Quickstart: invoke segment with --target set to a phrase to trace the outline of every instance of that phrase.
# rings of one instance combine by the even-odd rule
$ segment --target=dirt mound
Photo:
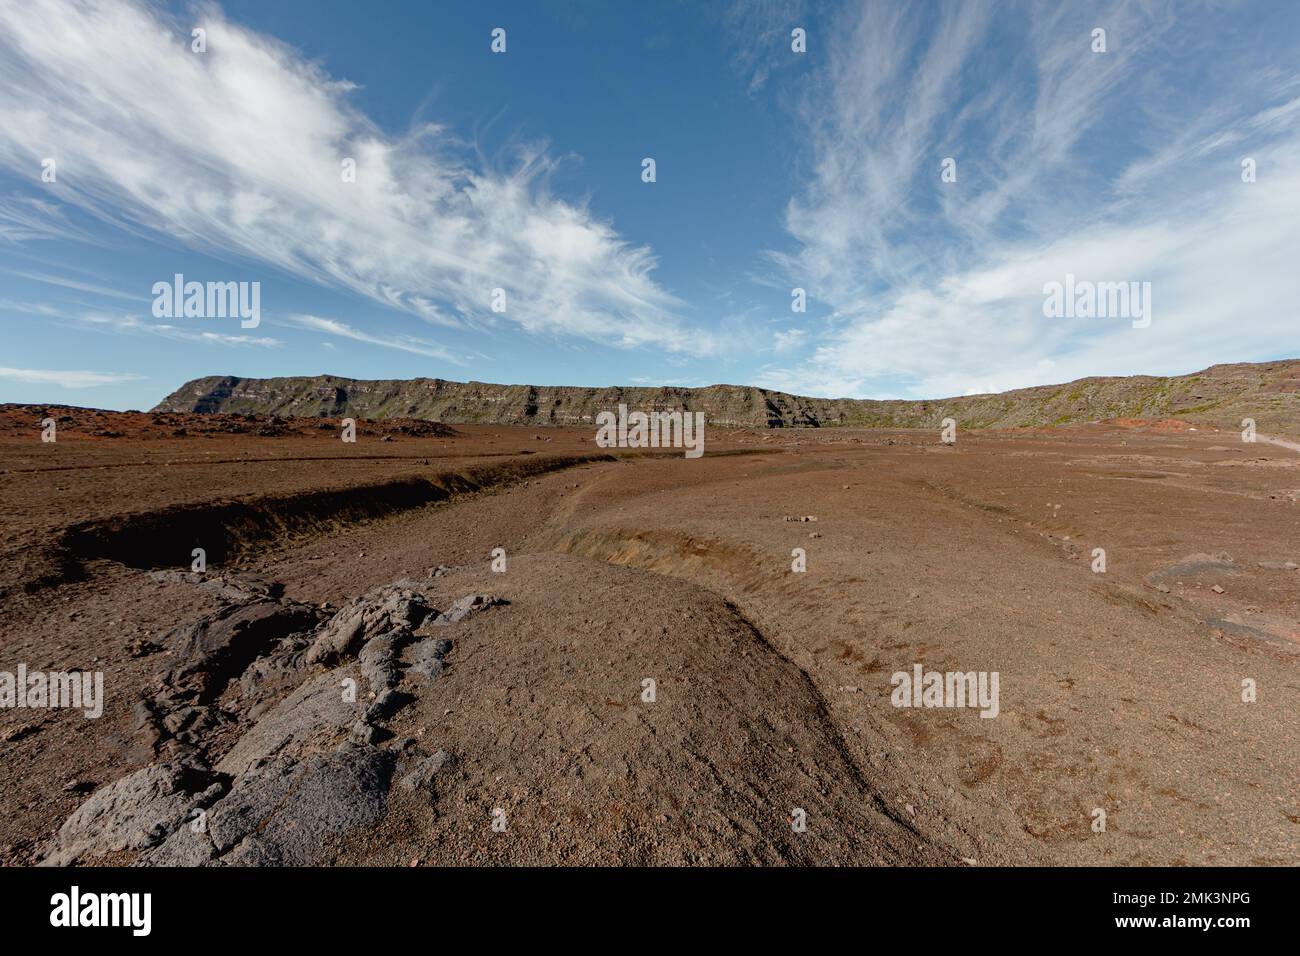
[[[453,642],[445,676],[390,723],[393,733],[414,738],[423,751],[449,753],[455,761],[436,775],[436,787],[401,802],[375,831],[352,839],[342,857],[349,863],[405,864],[415,857],[428,864],[670,864],[955,862],[931,849],[886,810],[848,754],[819,694],[804,673],[775,651],[736,609],[711,592],[652,574],[559,555],[533,555],[512,560],[506,574],[460,572],[432,580],[434,604],[445,605],[442,595],[490,588],[510,604],[446,630]],[[505,820],[505,832],[494,832],[492,820]]]

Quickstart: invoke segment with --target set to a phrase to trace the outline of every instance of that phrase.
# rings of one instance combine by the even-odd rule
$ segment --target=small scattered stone
[[[359,719],[352,724],[350,731],[350,738],[363,744],[372,744],[378,739],[379,735],[378,729],[363,719]]]
[[[450,752],[440,750],[435,753],[420,760],[411,771],[402,778],[401,784],[405,789],[410,791],[429,790],[433,788],[437,774],[445,768],[455,765],[455,758]]]
[[[457,600],[444,612],[438,615],[431,623],[438,626],[445,626],[457,622],[495,606],[503,605],[509,603],[491,594],[470,594]]]
[[[23,726],[7,729],[0,738],[5,742],[15,742],[37,733],[41,727],[37,724],[28,724]]]
[[[133,658],[141,658],[159,652],[162,648],[151,641],[144,639],[137,639],[128,646],[128,653]]]

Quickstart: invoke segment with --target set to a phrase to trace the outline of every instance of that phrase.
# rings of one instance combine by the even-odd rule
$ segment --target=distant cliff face
[[[1300,359],[1265,363],[1214,366],[1200,373],[1173,377],[1088,378],[1062,385],[1036,387],[997,394],[920,401],[807,398],[749,386],[718,385],[701,388],[600,388],[459,383],[439,379],[357,380],[327,376],[258,379],[214,376],[192,380],[164,399],[153,411],[220,412],[283,416],[347,416],[376,419],[407,417],[457,423],[594,426],[596,413],[625,404],[632,410],[701,410],[712,427],[939,427],[944,417],[953,417],[962,428],[1040,426],[1114,418],[1179,418],[1238,429],[1242,418],[1254,418],[1260,431],[1300,434]]]

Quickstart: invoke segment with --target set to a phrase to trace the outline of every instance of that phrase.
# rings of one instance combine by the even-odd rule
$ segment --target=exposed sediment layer
[[[593,426],[596,413],[623,405],[643,410],[688,410],[702,412],[711,427],[828,427],[938,428],[950,416],[963,428],[1036,427],[1121,418],[1180,418],[1238,429],[1243,418],[1252,418],[1260,429],[1300,435],[1300,360],[1219,365],[1188,375],[1096,377],[999,393],[920,400],[868,400],[812,398],[751,386],[715,385],[704,387],[593,387],[508,385],[420,378],[407,380],[359,380],[326,375],[261,379],[213,375],[185,383],[155,407],[158,412],[246,413],[281,416],[355,416],[373,419],[418,418],[450,423]]]

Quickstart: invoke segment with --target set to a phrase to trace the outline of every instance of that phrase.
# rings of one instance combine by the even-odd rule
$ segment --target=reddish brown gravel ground
[[[220,421],[235,417],[128,415],[11,406],[0,410],[0,509],[4,526],[0,669],[103,670],[108,700],[101,720],[55,710],[0,710],[0,860],[23,865],[89,794],[154,759],[133,728],[133,705],[169,661],[146,642],[217,607],[210,592],[147,571],[189,568],[189,554],[166,531],[216,503],[241,506],[209,520],[230,522],[229,566],[283,584],[287,598],[338,607],[369,589],[409,577],[423,582],[437,607],[468,593],[492,593],[510,602],[455,625],[445,675],[390,723],[394,737],[455,755],[432,800],[396,790],[384,819],[324,847],[324,862],[406,865],[531,863],[1300,864],[1300,509],[1300,452],[1219,432],[1131,421],[1051,430],[962,434],[951,448],[930,433],[839,430],[710,433],[703,459],[629,454],[605,461],[589,430],[457,426],[453,435],[420,435],[362,424],[356,445],[339,442],[334,424]],[[891,674],[920,663],[928,670],[999,672],[1000,715],[983,720],[976,710],[891,707]],[[394,505],[394,481],[436,485],[437,500]],[[288,521],[293,502],[323,490],[343,491]],[[62,420],[57,443],[39,441],[43,411]],[[506,551],[506,573],[490,570],[493,548]],[[794,548],[806,551],[807,572],[791,571]],[[1105,549],[1106,573],[1093,573],[1093,549]],[[807,812],[806,833],[791,828],[795,808]],[[491,830],[494,809],[510,820],[505,833]],[[655,703],[641,700],[647,677],[658,689]],[[1257,701],[1242,702],[1245,679],[1257,686]],[[1106,811],[1106,832],[1093,831],[1095,810]]]

